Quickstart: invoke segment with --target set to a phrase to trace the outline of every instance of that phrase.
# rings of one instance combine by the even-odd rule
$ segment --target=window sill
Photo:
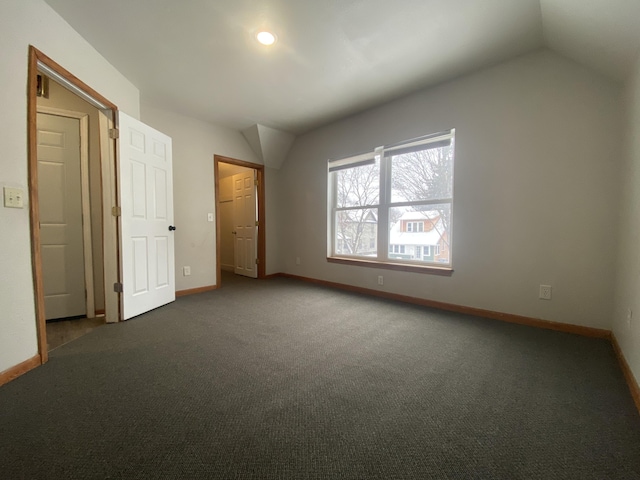
[[[446,267],[438,267],[430,265],[423,266],[399,263],[383,262],[349,258],[331,257],[327,257],[327,262],[332,263],[366,267],[409,272],[445,276],[451,276],[453,272],[453,269]]]

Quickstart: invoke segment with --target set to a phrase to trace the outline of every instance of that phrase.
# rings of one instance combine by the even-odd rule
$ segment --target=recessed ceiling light
[[[275,34],[272,33],[267,31],[261,31],[256,34],[256,39],[262,44],[267,46],[272,45],[276,42],[277,38],[276,38]]]

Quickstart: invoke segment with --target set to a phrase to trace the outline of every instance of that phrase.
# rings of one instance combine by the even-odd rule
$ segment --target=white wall
[[[282,242],[283,235],[282,228],[284,228],[282,221],[287,222],[287,218],[283,217],[284,211],[283,207],[288,199],[288,187],[285,188],[281,181],[281,173],[280,169],[265,167],[265,183],[266,187],[265,191],[266,223],[266,266],[265,271],[267,275],[270,275],[283,272],[284,268],[282,260],[284,246]]]
[[[176,290],[184,290],[216,284],[216,265],[215,222],[208,222],[206,214],[215,212],[214,193],[214,154],[226,156],[258,164],[260,163],[256,156],[240,132],[225,127],[221,127],[160,109],[142,102],[142,121],[170,136],[173,142],[174,208],[176,230],[175,235]],[[191,276],[182,276],[182,266],[191,266]]]
[[[2,149],[0,160],[0,186],[12,186],[27,189],[27,91],[28,47],[32,44],[122,109],[134,116],[139,116],[139,93],[136,87],[120,74],[42,0],[3,0],[0,5],[0,102],[4,111],[0,117],[0,142]],[[37,342],[30,246],[28,205],[23,209],[11,209],[0,207],[0,312],[0,373],[37,354]]]
[[[412,95],[298,137],[280,173],[280,182],[289,190],[282,204],[281,238],[284,270],[288,273],[462,305],[609,330],[613,296],[617,194],[621,133],[620,86],[545,49],[512,61]],[[453,234],[453,276],[444,277],[326,263],[326,163],[328,158],[337,158],[452,127],[456,128],[455,192]],[[538,300],[538,285],[547,283],[553,287],[553,301]],[[377,275],[384,275],[385,287],[377,287]],[[295,256],[301,257],[301,265],[295,266]]]
[[[621,169],[623,174],[622,189],[622,199],[620,211],[621,220],[619,233],[616,293],[613,314],[613,332],[638,382],[640,382],[640,221],[640,58],[633,73],[627,81],[625,94],[626,118],[624,164]],[[628,320],[628,309],[632,309],[632,317]]]

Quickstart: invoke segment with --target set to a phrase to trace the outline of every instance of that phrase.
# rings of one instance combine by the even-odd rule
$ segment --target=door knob
[[[171,225],[168,227],[169,231],[175,231],[176,229],[176,227]]]

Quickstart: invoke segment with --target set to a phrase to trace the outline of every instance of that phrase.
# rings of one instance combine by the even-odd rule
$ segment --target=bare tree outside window
[[[453,157],[454,148],[452,139],[451,145],[434,148],[430,148],[396,155],[391,157],[392,173],[392,194],[391,199],[392,203],[407,202],[442,199],[451,199],[453,195]],[[433,227],[440,229],[442,235],[450,231],[451,221],[451,209],[449,204],[436,206],[442,222],[433,223]],[[414,206],[416,211],[424,211],[426,219],[430,216],[426,213],[434,210],[434,205]],[[449,243],[449,234],[444,242]]]
[[[336,239],[341,241],[341,251],[335,252],[340,254],[364,256],[375,256],[377,251],[377,209],[358,208],[339,211],[335,219],[336,225]],[[379,160],[371,164],[343,169],[335,172],[337,187],[337,207],[364,207],[378,204],[380,192],[380,169]]]

